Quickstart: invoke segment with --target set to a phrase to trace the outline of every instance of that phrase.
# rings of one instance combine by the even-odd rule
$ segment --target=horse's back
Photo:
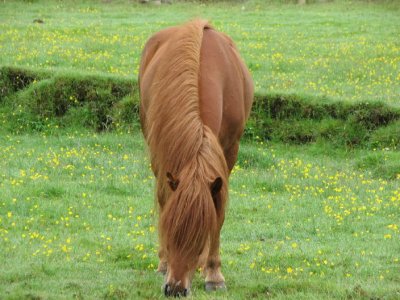
[[[214,133],[219,139],[222,147],[227,158],[228,166],[231,168],[236,160],[237,150],[239,140],[243,132],[246,121],[249,115],[253,99],[253,83],[251,77],[247,68],[241,59],[237,50],[232,40],[224,34],[211,29],[205,29],[204,31],[201,49],[200,64],[199,89],[201,117],[205,125],[209,126]]]

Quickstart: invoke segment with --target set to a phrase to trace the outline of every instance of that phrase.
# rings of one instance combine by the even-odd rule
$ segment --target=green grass
[[[319,96],[348,101],[379,101],[399,107],[400,80],[399,69],[400,45],[398,39],[400,31],[399,5],[394,2],[390,4],[340,1],[336,3],[326,3],[302,6],[270,4],[266,1],[254,1],[210,4],[176,3],[162,6],[140,5],[134,1],[86,1],[73,3],[48,1],[5,1],[0,4],[0,65],[6,65],[61,70],[86,71],[96,73],[114,74],[132,79],[137,77],[139,57],[145,41],[154,32],[167,26],[178,24],[195,17],[209,18],[216,28],[229,34],[236,42],[254,77],[257,92]],[[44,24],[32,23],[36,19],[44,20]]]
[[[348,153],[319,145],[305,147],[257,142],[243,143],[238,162],[231,177],[230,202],[222,235],[222,250],[223,268],[229,291],[212,295],[216,299],[272,298],[277,299],[377,298],[396,299],[399,295],[399,238],[400,178],[386,179],[380,171],[387,167],[387,161],[400,161],[399,152],[379,150],[373,151],[360,150]],[[0,258],[2,265],[0,272],[0,298],[5,299],[33,298],[37,299],[106,298],[118,299],[161,298],[162,277],[156,274],[157,258],[156,219],[153,212],[153,179],[140,133],[127,134],[123,133],[99,134],[84,131],[68,132],[59,130],[56,134],[5,135],[0,137],[0,190]],[[202,279],[198,273],[193,284],[193,297],[201,299],[210,297],[204,293]]]
[[[257,97],[230,183],[230,201],[222,234],[223,271],[227,281],[228,292],[205,294],[199,273],[193,281],[192,296],[197,299],[398,299],[400,295],[400,222],[400,116],[398,96],[400,92],[400,45],[398,38],[400,31],[399,5],[393,0],[374,3],[340,1],[302,6],[280,4],[276,1],[253,0],[244,2],[209,4],[177,3],[161,6],[144,6],[132,1],[81,1],[72,3],[59,1],[1,1],[0,9],[0,299],[162,299],[161,286],[163,278],[154,271],[157,265],[157,218],[153,208],[153,179],[137,120],[138,93],[136,80],[140,53],[146,39],[157,30],[199,16],[210,19],[215,26],[233,37],[254,77]],[[33,23],[33,19],[43,19],[43,24]]]

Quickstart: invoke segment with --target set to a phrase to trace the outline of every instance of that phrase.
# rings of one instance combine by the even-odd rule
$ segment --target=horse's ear
[[[213,197],[221,190],[223,183],[223,182],[221,177],[217,177],[211,185],[211,193]]]
[[[167,172],[168,183],[172,191],[175,191],[177,188],[179,184],[179,180],[174,178],[172,174],[169,172]]]

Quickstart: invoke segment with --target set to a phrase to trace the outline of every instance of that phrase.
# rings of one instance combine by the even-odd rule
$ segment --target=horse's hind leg
[[[232,144],[224,150],[224,153],[227,164],[228,169],[230,174],[237,160],[239,148],[239,143],[237,140],[236,142]]]

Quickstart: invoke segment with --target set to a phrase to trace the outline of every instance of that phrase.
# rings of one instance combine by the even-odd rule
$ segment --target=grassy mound
[[[0,104],[8,96],[13,94],[28,87],[33,82],[47,78],[51,76],[46,72],[41,72],[18,68],[12,67],[4,67],[0,69]]]
[[[86,127],[100,131],[113,129],[117,126],[124,124],[130,125],[137,119],[138,107],[137,83],[130,80],[109,76],[101,76],[71,73],[54,74],[50,76],[42,76],[42,72],[36,74],[30,70],[24,70],[5,67],[0,70],[2,96],[1,100],[2,106],[3,124],[6,129],[18,133],[33,131],[41,131],[54,126],[61,127]]]
[[[120,127],[129,127],[138,125],[139,97],[137,82],[132,79],[108,76],[68,73],[50,74],[46,72],[8,67],[3,67],[0,71],[0,121],[5,129],[17,133],[47,130],[56,126],[57,128],[84,127],[99,131],[110,130]],[[245,134],[247,138],[278,141],[294,144],[300,144],[323,141],[337,146],[356,147],[382,147],[399,148],[400,144],[399,124],[400,120],[400,110],[378,102],[373,103],[365,102],[358,103],[334,102],[328,99],[312,98],[306,96],[274,94],[276,95],[256,95],[252,113]]]
[[[293,95],[256,95],[251,118],[247,127],[247,135],[258,138],[284,141],[290,143],[300,144],[325,140],[335,145],[352,147],[359,146],[388,147],[398,147],[400,140],[398,125],[400,117],[400,110],[378,102],[362,102],[355,104],[343,102],[334,102],[328,99],[315,98]]]

